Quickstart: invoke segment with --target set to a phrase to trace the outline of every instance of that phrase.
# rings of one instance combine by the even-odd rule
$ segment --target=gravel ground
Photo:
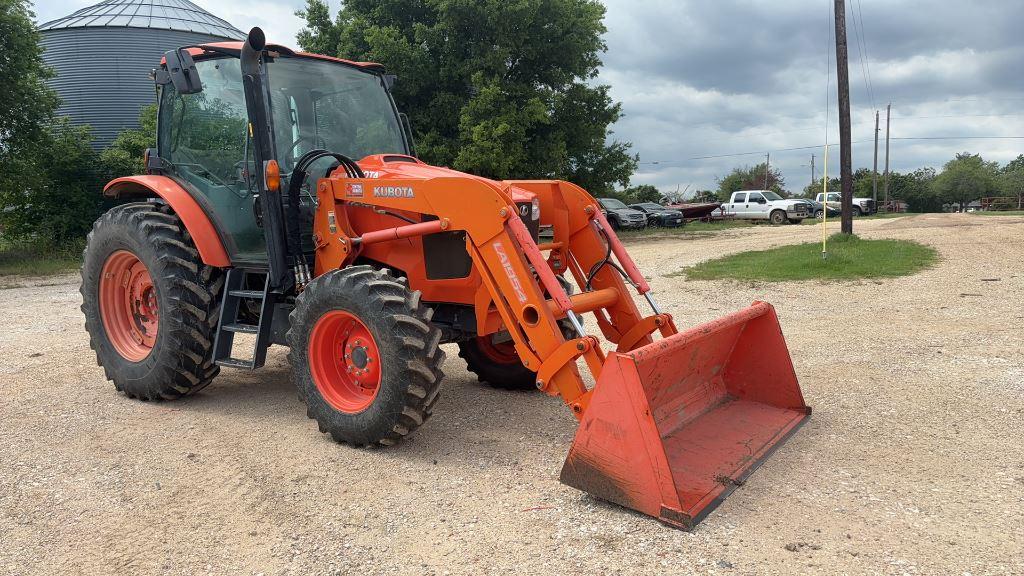
[[[648,273],[660,300],[681,326],[710,319],[762,298],[776,305],[813,418],[692,533],[680,532],[557,483],[557,474],[574,432],[574,419],[559,401],[534,393],[504,393],[480,387],[450,347],[445,390],[431,421],[395,449],[363,451],[336,445],[317,432],[291,386],[282,350],[273,348],[266,369],[255,374],[227,371],[198,396],[174,403],[141,403],[118,395],[96,366],[82,327],[75,276],[37,281],[4,280],[0,304],[0,574],[349,574],[547,573],[554,574],[1024,574],[1024,273],[1024,218],[929,215],[856,222],[862,236],[914,239],[937,247],[943,259],[936,267],[914,276],[884,281],[765,284],[692,281],[663,275],[717,254],[817,239],[815,226],[757,227],[686,239],[634,241],[629,249]]]

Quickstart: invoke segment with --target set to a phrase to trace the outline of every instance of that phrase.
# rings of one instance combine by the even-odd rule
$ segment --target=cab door
[[[767,219],[769,215],[769,206],[765,197],[760,192],[751,192],[748,196],[747,208],[746,209],[749,218],[762,218]]]
[[[203,207],[219,231],[224,245],[233,264],[263,264],[267,260],[265,239],[254,214],[254,194],[257,188],[251,143],[248,139],[246,108],[238,59],[231,58],[214,58],[196,62],[196,67],[202,79],[203,91],[192,94],[179,94],[170,83],[162,86],[159,113],[158,148],[160,157],[165,161],[165,172],[189,191]]]
[[[726,207],[728,212],[729,213],[737,217],[745,217],[747,194],[745,193],[733,193],[732,200]]]

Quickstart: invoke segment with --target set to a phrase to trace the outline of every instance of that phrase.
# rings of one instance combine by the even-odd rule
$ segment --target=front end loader
[[[198,45],[168,51],[152,75],[159,91],[158,144],[146,154],[146,174],[112,180],[104,193],[125,201],[99,219],[89,237],[82,270],[83,309],[91,344],[108,377],[127,397],[172,401],[208,386],[222,367],[252,370],[262,367],[271,344],[285,345],[298,393],[321,431],[351,446],[386,446],[398,442],[430,418],[442,386],[443,344],[453,343],[479,380],[501,388],[535,388],[562,401],[580,424],[559,478],[565,484],[689,530],[809,417],[773,307],[763,301],[713,322],[678,331],[672,316],[657,307],[649,286],[591,195],[564,181],[496,181],[426,164],[416,158],[408,122],[389,95],[393,80],[380,65],[302,53],[266,43],[261,29],[253,29],[245,42]]]

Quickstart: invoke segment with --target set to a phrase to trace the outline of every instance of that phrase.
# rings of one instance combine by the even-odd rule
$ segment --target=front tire
[[[459,343],[459,356],[465,360],[469,371],[477,375],[479,381],[503,390],[536,390],[536,373],[523,365],[511,341],[494,344],[492,335],[476,336],[476,337]]]
[[[196,392],[209,384],[220,370],[212,361],[212,351],[223,277],[220,270],[203,264],[188,232],[180,220],[167,205],[155,201],[118,205],[99,218],[88,235],[81,272],[82,309],[91,346],[108,379],[128,397],[146,400],[172,400]]]
[[[824,216],[824,210],[818,210],[814,211],[814,217],[817,219],[822,219]]]
[[[395,278],[387,270],[376,270],[369,266],[355,266],[325,273],[311,282],[296,299],[287,337],[290,348],[288,356],[300,398],[307,404],[307,416],[317,421],[320,431],[328,434],[336,441],[358,446],[395,444],[429,418],[440,391],[443,375],[440,369],[446,355],[439,348],[441,332],[430,323],[432,311],[420,303],[420,293],[409,290],[403,280]]]
[[[853,209],[853,216],[858,217],[862,216],[864,214],[863,213],[862,209],[858,206],[854,206]]]
[[[769,220],[772,225],[781,225],[785,223],[787,219],[785,212],[781,210],[774,210],[770,214]]]

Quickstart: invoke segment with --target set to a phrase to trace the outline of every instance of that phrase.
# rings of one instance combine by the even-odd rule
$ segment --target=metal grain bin
[[[138,127],[138,117],[141,107],[155,102],[154,84],[148,77],[149,71],[158,66],[161,55],[167,50],[185,45],[244,39],[246,35],[227,22],[210,14],[187,0],[108,0],[39,26],[46,61],[57,73],[49,82],[63,101],[57,113],[69,116],[74,124],[89,124],[92,128],[95,148],[103,149],[124,129]]]

